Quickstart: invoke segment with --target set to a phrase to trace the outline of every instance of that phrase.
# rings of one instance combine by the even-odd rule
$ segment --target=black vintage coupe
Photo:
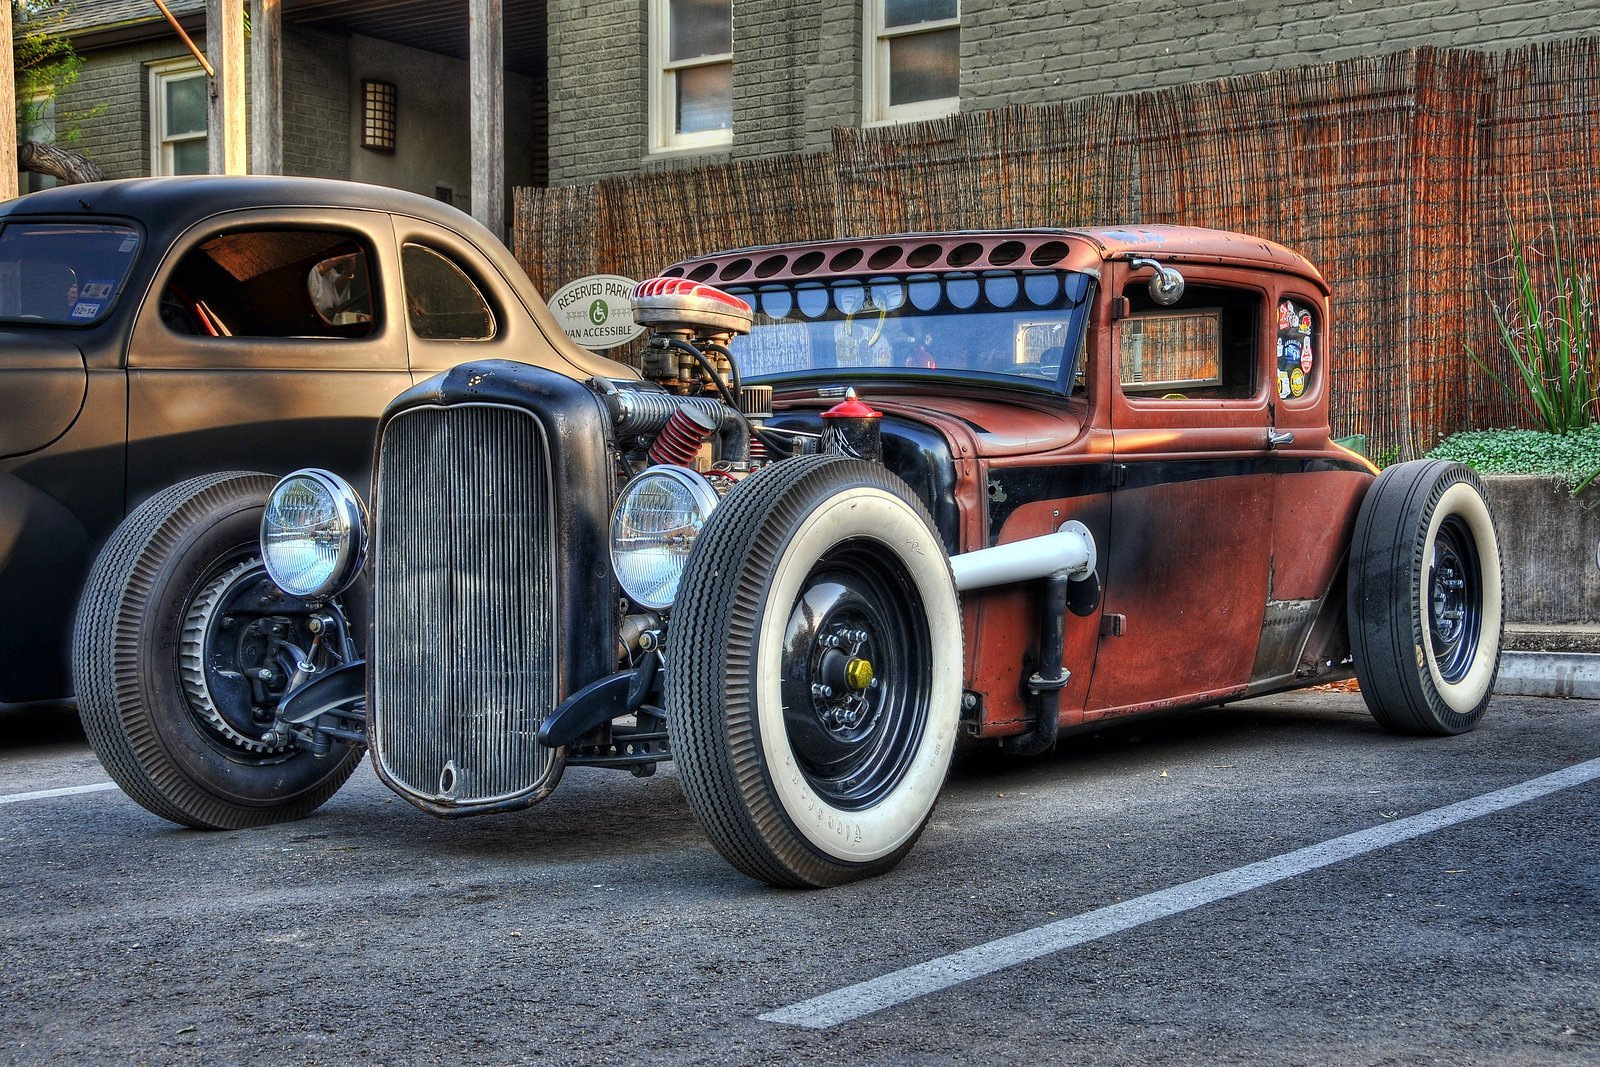
[[[467,215],[426,197],[353,183],[276,177],[192,177],[106,182],[44,190],[0,205],[0,705],[59,699],[72,689],[67,650],[78,592],[100,545],[123,517],[157,490],[192,476],[241,470],[282,473],[313,461],[365,483],[376,417],[392,397],[437,371],[470,359],[520,355],[540,333],[532,316],[547,314],[505,248]]]

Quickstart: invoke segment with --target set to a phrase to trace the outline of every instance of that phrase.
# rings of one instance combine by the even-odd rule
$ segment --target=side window
[[[496,334],[496,325],[491,309],[478,287],[460,267],[440,253],[419,244],[406,244],[402,251],[402,267],[408,318],[413,332],[419,338],[437,340],[488,340]]]
[[[354,339],[372,335],[376,326],[376,310],[371,284],[368,249],[348,233],[319,230],[247,230],[215,236],[185,255],[162,292],[160,308],[162,321],[174,332],[199,336]]]
[[[1301,397],[1311,390],[1319,363],[1314,341],[1315,325],[1312,309],[1306,304],[1289,298],[1279,302],[1277,324],[1277,391],[1280,399],[1293,399]]]
[[[1133,313],[1117,323],[1122,392],[1145,399],[1186,400],[1244,399],[1255,395],[1257,389],[1255,324],[1258,299],[1253,295],[1204,286],[1191,286],[1177,306],[1163,307],[1152,304],[1141,285],[1127,290]]]

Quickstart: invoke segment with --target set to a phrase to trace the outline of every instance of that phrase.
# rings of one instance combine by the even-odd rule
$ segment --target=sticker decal
[[[112,294],[114,283],[109,281],[88,281],[81,287],[81,295],[88,300],[103,301],[109,298]]]
[[[1281,331],[1291,328],[1294,320],[1294,310],[1293,305],[1286,300],[1280,303],[1278,311],[1278,329]]]
[[[1311,340],[1308,335],[1302,344],[1299,362],[1299,367],[1304,374],[1309,375],[1312,371],[1314,363]]]
[[[98,315],[102,305],[98,302],[88,301],[83,301],[76,304],[71,310],[71,319],[93,319]]]
[[[1278,370],[1278,394],[1281,399],[1288,399],[1291,394],[1291,384],[1289,372],[1282,370]]]
[[[1289,389],[1292,396],[1298,398],[1304,394],[1306,387],[1306,378],[1304,373],[1297,365],[1288,372]]]

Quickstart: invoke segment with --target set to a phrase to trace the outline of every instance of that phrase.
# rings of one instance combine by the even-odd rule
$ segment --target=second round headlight
[[[262,518],[261,543],[265,565],[272,580],[285,592],[302,598],[325,598],[340,592],[355,579],[364,558],[367,536],[364,508],[358,494],[342,477],[321,469],[303,469],[281,479],[269,495]]]
[[[611,527],[611,557],[618,580],[625,594],[638,606],[658,610],[671,606],[676,596],[693,545],[719,498],[708,480],[688,468],[659,464],[640,473],[623,488],[613,511]]]

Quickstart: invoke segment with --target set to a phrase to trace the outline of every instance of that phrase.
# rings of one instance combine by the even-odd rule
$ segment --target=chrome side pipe
[[[1041,579],[1060,572],[1073,581],[1083,581],[1096,574],[1097,552],[1092,533],[1080,522],[1070,519],[1055,533],[952,556],[950,561],[957,591],[962,592],[1021,581]]]
[[[1061,693],[1072,677],[1063,664],[1066,612],[1090,616],[1099,606],[1096,544],[1088,528],[1075,520],[1066,523],[1055,533],[959,555],[950,560],[957,590],[964,591],[1028,580],[1045,580],[1038,651],[1039,667],[1026,682],[1035,710],[1034,727],[1022,734],[1001,739],[1002,749],[1021,755],[1037,754],[1053,748],[1059,735]]]

